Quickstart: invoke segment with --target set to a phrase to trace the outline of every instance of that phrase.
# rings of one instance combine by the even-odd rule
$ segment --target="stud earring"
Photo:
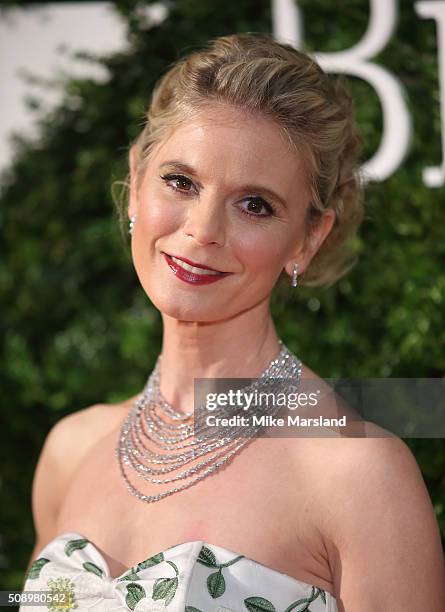
[[[129,231],[130,235],[132,235],[134,226],[135,225],[136,217],[137,215],[135,214],[131,216],[129,223]]]
[[[297,287],[298,283],[297,284],[298,268],[298,263],[295,263],[293,268],[291,284],[292,287]]]

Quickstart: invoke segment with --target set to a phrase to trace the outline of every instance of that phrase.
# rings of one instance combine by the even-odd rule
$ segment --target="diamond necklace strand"
[[[177,412],[165,399],[160,390],[160,355],[143,391],[137,399],[125,420],[121,430],[118,444],[115,450],[122,476],[130,493],[146,503],[153,503],[189,487],[221,468],[226,463],[263,429],[263,425],[253,425],[243,428],[243,435],[240,442],[239,430],[237,426],[214,427],[201,422],[193,424],[193,412],[183,413]],[[270,379],[290,378],[293,391],[300,382],[302,363],[279,339],[280,349],[279,354],[253,383],[241,389],[242,392],[260,391],[267,386],[267,392],[271,392]],[[127,475],[124,466],[133,469],[138,477],[155,484],[164,484],[189,479],[184,483],[154,495],[144,495],[132,484]],[[221,418],[246,415],[242,406],[220,408],[218,413]],[[213,456],[205,458],[192,467],[183,470],[171,477],[159,479],[158,475],[171,473],[203,456],[212,452],[216,452]],[[273,405],[262,412],[262,416],[274,416],[282,406]],[[145,446],[143,438],[149,441],[152,448]],[[203,411],[205,406],[200,406],[195,414]],[[149,463],[156,467],[151,467],[142,461],[141,457]],[[175,422],[169,424],[165,417]],[[281,384],[280,392],[286,391]]]

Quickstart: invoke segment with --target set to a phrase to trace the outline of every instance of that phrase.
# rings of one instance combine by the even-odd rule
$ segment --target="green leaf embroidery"
[[[155,581],[153,588],[152,598],[155,600],[165,599],[165,604],[167,607],[176,594],[176,590],[178,585],[178,578],[160,578]]]
[[[130,572],[119,578],[118,581],[136,581],[141,579],[139,575],[132,570],[130,570]]]
[[[218,571],[209,575],[207,579],[207,588],[210,595],[214,598],[220,597],[225,591],[225,580],[222,574],[222,569],[235,563],[244,558],[244,555],[240,555],[224,563],[218,563],[214,553],[207,546],[203,546],[196,561],[208,567],[218,568]]]
[[[166,562],[173,567],[174,570],[177,577],[179,575],[179,571],[176,565],[176,564],[169,560],[166,561]]]
[[[304,598],[292,603],[291,605],[286,608],[285,612],[308,612],[309,610],[309,606],[312,600],[311,598]]]
[[[127,594],[125,600],[128,607],[133,611],[135,607],[140,600],[146,596],[146,593],[143,587],[140,585],[132,583],[132,584],[127,585]]]
[[[286,608],[285,612],[310,612],[309,606],[311,602],[318,598],[322,590],[316,587],[312,586],[312,590],[311,595],[307,598],[303,598],[296,601],[291,604]],[[322,598],[323,600],[324,591]]]
[[[144,561],[140,562],[137,566],[135,571],[137,571],[151,567],[160,563],[164,560],[164,556],[162,552],[151,557]]]
[[[200,612],[202,611],[196,608],[197,607],[190,606],[186,606],[185,608],[185,612]]]
[[[201,550],[197,559],[198,562],[209,567],[217,567],[217,565],[216,558],[214,554],[208,547],[204,546],[201,549]]]
[[[307,598],[302,598],[292,603],[286,608],[285,612],[310,612],[309,604],[317,598],[320,596],[325,604],[326,603],[325,594],[323,590],[317,587],[312,586],[312,590],[311,595]],[[251,597],[244,600],[244,603],[249,612],[276,612],[276,609],[270,601],[261,597]]]
[[[245,598],[244,603],[249,612],[276,612],[276,609],[272,603],[268,600],[261,597],[250,597],[246,599]]]
[[[221,569],[217,570],[219,571],[213,573],[208,576],[207,581],[207,586],[209,594],[214,598],[220,597],[225,591],[225,580],[222,574]]]
[[[168,606],[174,597],[175,595],[178,584],[177,580],[175,577],[174,581],[176,581],[174,587],[165,599],[165,606]]]
[[[126,580],[134,581],[141,580],[140,576],[136,573],[142,570],[152,567],[164,561],[164,556],[162,552],[161,552],[137,564],[137,566],[130,569],[128,573],[118,579],[118,581],[128,581]]]
[[[89,540],[85,538],[81,538],[83,539],[70,540],[65,546],[64,551],[67,556],[70,556],[75,550],[79,549],[83,549],[89,542]]]
[[[46,563],[50,562],[50,560],[42,557],[40,557],[34,561],[30,567],[29,572],[28,570],[27,578],[31,579],[35,579],[39,578],[40,572],[42,568]]]
[[[103,575],[103,570],[95,564],[91,562],[84,562],[83,565],[84,569],[93,573],[100,577],[104,576]]]

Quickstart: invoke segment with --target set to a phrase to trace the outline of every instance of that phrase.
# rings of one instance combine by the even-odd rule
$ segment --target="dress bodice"
[[[152,612],[164,610],[171,612],[338,612],[335,598],[327,591],[289,576],[230,550],[199,540],[177,544],[133,566],[114,579],[110,574],[109,568],[103,556],[93,543],[81,534],[74,532],[68,532],[56,537],[41,550],[28,571],[23,591],[50,591],[54,593],[71,593],[72,607],[58,609],[98,612]],[[41,605],[20,606],[20,612],[41,612],[58,608]]]

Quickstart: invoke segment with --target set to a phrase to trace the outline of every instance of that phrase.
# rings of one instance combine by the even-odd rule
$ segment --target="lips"
[[[209,271],[213,273],[219,273],[223,274],[224,272],[205,265],[204,264],[200,264],[182,256],[181,257],[170,254],[166,254],[174,261],[179,265],[187,264],[183,267],[194,273],[201,274],[204,270]]]
[[[230,274],[230,272],[222,272],[201,264],[192,261],[185,258],[180,258],[163,252],[163,255],[169,267],[175,275],[176,277],[185,282],[196,285],[201,284],[207,284],[215,282],[224,278]]]

